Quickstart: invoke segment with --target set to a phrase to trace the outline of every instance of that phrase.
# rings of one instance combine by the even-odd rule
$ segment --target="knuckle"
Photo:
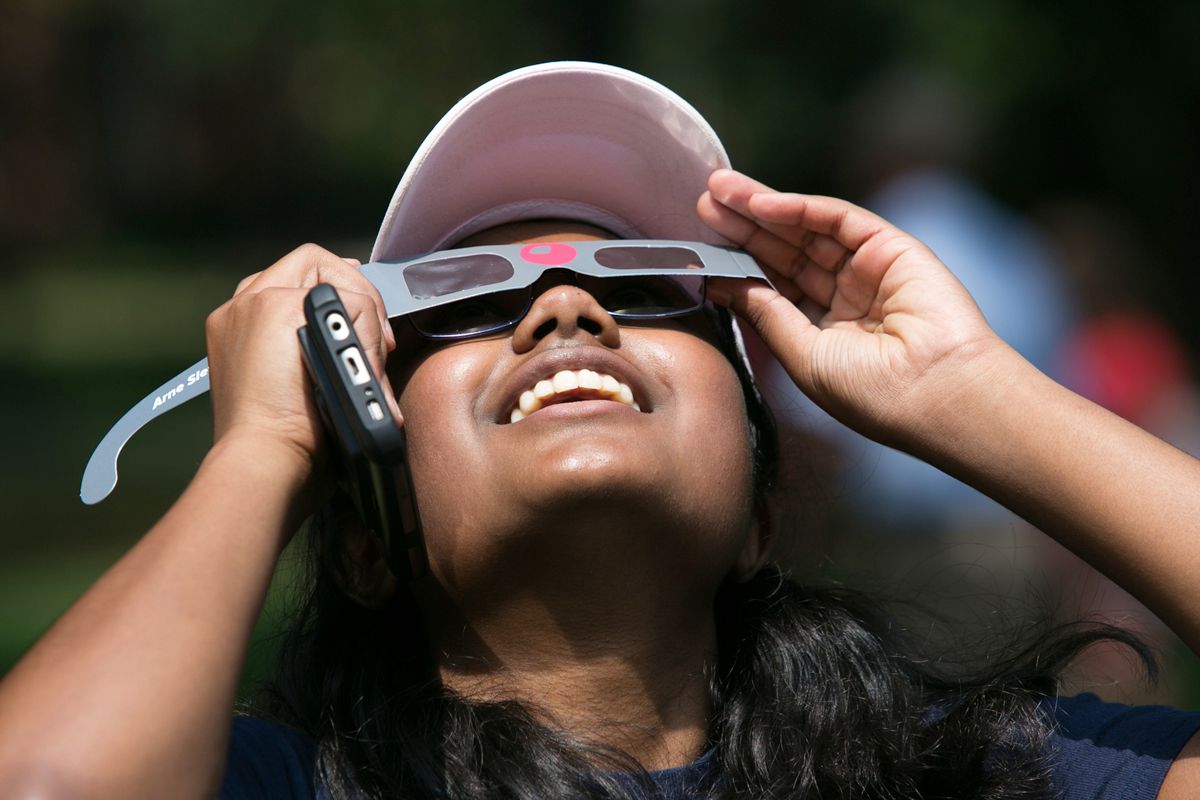
[[[381,298],[376,287],[356,268],[342,262],[338,267],[346,277],[347,284],[353,287],[353,291],[357,292],[367,297],[373,302],[381,302]]]
[[[336,291],[342,302],[346,306],[347,310],[352,311],[360,310],[364,304],[364,297],[361,293],[349,288],[341,287],[337,287]]]
[[[243,309],[246,315],[257,318],[268,317],[286,306],[295,290],[284,287],[266,287],[259,291],[239,296],[236,300],[239,307]]]
[[[243,278],[236,284],[234,295],[242,294],[261,274],[261,272],[256,272]]]
[[[297,296],[302,297],[304,291],[288,287],[269,287],[254,295],[255,306],[259,308],[275,308],[282,307],[289,303],[296,304]]]
[[[343,290],[341,293],[343,297],[343,301],[352,312],[357,312],[363,316],[378,323],[378,320],[374,313],[376,306],[375,300],[371,295],[353,290]]]
[[[246,296],[241,302],[256,310],[273,304],[278,294],[278,287],[266,287],[262,290]]]
[[[222,326],[224,318],[224,311],[226,307],[224,304],[208,314],[205,320],[204,328],[206,337],[211,338]]]
[[[849,213],[849,209],[841,208],[832,220],[830,228],[831,228],[830,235],[837,239],[841,239],[841,233],[846,224]]]
[[[330,255],[328,251],[316,244],[311,242],[307,242],[299,246],[293,250],[291,255],[305,261],[314,261],[326,256]]]

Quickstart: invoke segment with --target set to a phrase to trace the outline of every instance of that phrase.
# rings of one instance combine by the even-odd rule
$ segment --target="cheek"
[[[473,416],[472,398],[477,397],[481,373],[489,362],[486,358],[470,357],[459,348],[448,348],[428,355],[404,375],[396,373],[404,381],[394,383],[404,422],[407,446],[407,460],[424,525],[429,530],[443,529],[449,520],[442,519],[449,512],[459,507],[453,495],[457,486],[479,484],[482,478],[482,448],[473,435],[478,427],[464,423]]]
[[[733,390],[712,394],[712,402],[704,409],[698,409],[690,429],[697,432],[690,437],[691,443],[689,458],[685,463],[693,472],[690,478],[690,501],[699,509],[698,517],[710,521],[706,534],[719,541],[709,542],[719,551],[728,554],[729,549],[740,547],[742,533],[747,529],[754,515],[752,474],[753,466],[749,426],[746,418],[740,386],[735,383]]]
[[[388,370],[410,436],[425,434],[443,429],[460,430],[464,427],[462,415],[472,413],[473,398],[479,397],[480,387],[487,379],[489,370],[495,359],[489,348],[484,348],[475,343],[447,347],[423,354],[414,362]]]
[[[661,364],[664,374],[671,376],[673,404],[669,410],[676,426],[674,467],[679,470],[683,489],[680,495],[689,506],[689,515],[706,522],[696,530],[718,559],[740,542],[740,533],[746,531],[754,515],[752,475],[753,455],[743,392],[734,368],[715,347],[695,337],[680,334],[680,338],[665,338],[649,356]]]
[[[702,467],[706,461],[717,460],[731,472],[744,468],[749,462],[749,438],[744,397],[734,368],[714,346],[703,340],[685,333],[676,333],[658,340],[646,348],[645,360],[653,362],[669,386],[671,406],[666,410],[673,418],[683,440],[689,444],[697,456],[695,466]]]

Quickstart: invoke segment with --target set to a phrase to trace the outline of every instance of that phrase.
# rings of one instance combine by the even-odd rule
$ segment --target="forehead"
[[[609,231],[591,224],[567,220],[541,219],[505,223],[476,233],[448,246],[457,248],[461,247],[548,242],[555,241],[594,241],[620,238]]]

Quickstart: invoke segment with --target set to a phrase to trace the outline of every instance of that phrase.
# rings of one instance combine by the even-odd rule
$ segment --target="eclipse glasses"
[[[444,250],[417,257],[363,264],[360,271],[380,292],[389,319],[406,315],[420,336],[435,341],[454,341],[497,333],[517,325],[532,305],[534,284],[549,270],[564,270],[615,319],[635,321],[673,318],[698,310],[704,305],[707,277],[754,278],[770,283],[752,257],[743,251],[700,243],[668,240],[607,240],[590,242],[513,244]],[[117,458],[127,441],[152,419],[209,390],[208,363],[204,358],[162,385],[125,413],[100,442],[86,465],[79,493],[84,504],[95,504],[109,495],[117,482]]]

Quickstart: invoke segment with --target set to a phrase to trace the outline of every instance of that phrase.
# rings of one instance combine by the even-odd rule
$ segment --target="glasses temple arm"
[[[117,460],[124,446],[136,432],[157,417],[208,391],[209,387],[208,362],[206,357],[197,362],[161,386],[125,413],[103,438],[92,454],[84,470],[80,488],[80,497],[84,504],[92,505],[104,500],[117,484]]]

